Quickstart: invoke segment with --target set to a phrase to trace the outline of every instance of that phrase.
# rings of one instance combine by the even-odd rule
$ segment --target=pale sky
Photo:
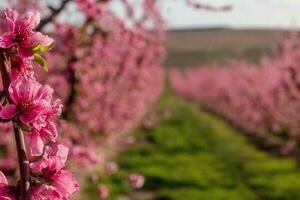
[[[290,28],[300,28],[300,0],[203,0],[201,1],[217,5],[231,4],[235,8],[231,11],[226,13],[214,13],[195,11],[186,7],[183,0],[166,0],[164,14],[172,28],[191,27],[212,26],[221,25],[233,27],[249,27]]]
[[[235,28],[245,27],[250,28],[262,27],[263,28],[300,28],[300,0],[201,0],[201,2],[216,5],[231,5],[235,8],[229,12],[221,13],[212,13],[204,11],[194,10],[186,6],[185,1],[183,0],[158,0],[165,3],[162,3],[164,17],[168,22],[170,28],[189,28],[202,27],[227,26]],[[138,4],[141,0],[129,0]],[[117,11],[121,12],[117,5],[114,5]]]
[[[162,3],[162,11],[164,16],[168,23],[170,28],[189,28],[208,27],[223,26],[235,28],[287,28],[300,29],[300,0],[201,0],[201,2],[208,3],[214,5],[225,5],[229,4],[233,6],[233,10],[223,13],[212,13],[204,11],[195,10],[187,7],[184,0],[157,0]],[[113,3],[112,6],[122,16],[122,11],[116,3]],[[71,8],[65,16],[65,18],[70,19],[70,14],[75,10]],[[140,0],[128,0],[133,2],[137,5],[142,1]],[[0,0],[0,5],[3,4],[3,0]],[[77,21],[76,16],[72,20]],[[52,0],[53,3],[58,0]],[[117,2],[117,0],[113,0],[113,2]]]

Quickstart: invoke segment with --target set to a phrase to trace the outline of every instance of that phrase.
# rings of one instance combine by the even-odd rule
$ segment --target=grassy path
[[[169,109],[172,113],[171,117],[162,121],[153,128],[145,130],[138,130],[134,133],[141,142],[131,148],[120,157],[119,163],[122,170],[119,174],[104,181],[112,188],[113,192],[124,192],[131,199],[182,200],[253,200],[260,199],[265,200],[280,199],[293,200],[300,199],[300,170],[296,169],[293,159],[284,158],[275,158],[257,149],[248,143],[246,139],[221,120],[207,113],[199,111],[198,107],[177,97],[170,95],[163,98],[159,104],[157,110]],[[139,172],[145,175],[146,181],[144,189],[140,192],[131,193],[122,176],[131,172]],[[97,199],[94,186],[89,186],[85,190],[90,193],[90,199]],[[117,199],[113,195],[110,199]]]

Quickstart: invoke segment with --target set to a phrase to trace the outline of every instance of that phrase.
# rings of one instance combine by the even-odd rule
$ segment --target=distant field
[[[166,44],[167,45],[168,55],[166,62],[166,67],[175,66],[183,67],[209,63],[222,62],[233,56],[240,56],[244,57],[251,62],[257,62],[261,55],[270,51],[271,47],[275,44],[278,37],[283,33],[282,31],[264,30],[242,30],[220,29],[208,29],[204,30],[195,30],[173,31],[169,32]]]

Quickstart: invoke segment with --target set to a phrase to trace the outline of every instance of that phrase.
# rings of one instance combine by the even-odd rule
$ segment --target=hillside
[[[168,55],[166,62],[166,67],[175,66],[179,66],[181,67],[191,65],[203,64],[215,62],[222,62],[232,56],[241,56],[245,57],[252,62],[256,62],[262,54],[268,52],[275,43],[278,37],[282,35],[283,31],[269,30],[244,30],[222,29],[201,29],[197,30],[185,30],[169,31],[166,44],[167,45]]]

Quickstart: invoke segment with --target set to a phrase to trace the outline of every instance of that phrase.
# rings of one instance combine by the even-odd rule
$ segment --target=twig
[[[16,128],[14,122],[13,122],[16,145],[18,157],[19,166],[20,178],[20,200],[29,200],[29,190],[30,186],[29,177],[29,161],[27,156],[26,149],[25,141],[23,133],[19,128]],[[10,77],[5,63],[6,61],[5,53],[3,49],[0,49],[0,68],[2,80],[2,82],[6,96],[9,100],[10,101],[8,90],[10,83]]]
[[[51,7],[50,9],[52,13],[47,17],[42,20],[41,21],[39,25],[38,25],[36,29],[39,31],[45,26],[49,23],[52,22],[55,17],[63,10],[64,10],[64,9],[68,3],[72,1],[73,0],[63,0],[61,4],[58,8],[55,8]]]

